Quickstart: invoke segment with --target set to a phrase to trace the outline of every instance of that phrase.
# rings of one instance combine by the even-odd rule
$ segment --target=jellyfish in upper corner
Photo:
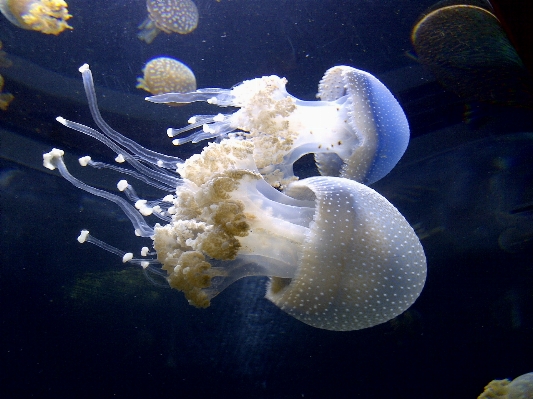
[[[197,27],[199,16],[197,7],[192,0],[147,0],[147,8],[149,15],[139,26],[140,31],[138,34],[139,39],[144,41],[149,44],[154,40],[161,31],[169,34],[174,33],[178,33],[183,35],[191,32]]]
[[[271,185],[282,188],[294,180],[293,164],[304,155],[314,153],[318,168],[322,175],[344,177],[365,184],[371,184],[388,174],[402,156],[408,144],[410,132],[406,117],[400,105],[391,92],[373,75],[349,66],[335,66],[328,70],[319,84],[318,101],[302,101],[289,94],[285,88],[287,80],[274,75],[245,81],[231,89],[202,89],[189,93],[169,93],[147,98],[147,100],[158,103],[184,103],[203,101],[223,107],[239,107],[237,112],[225,114],[193,116],[189,121],[190,125],[184,128],[167,130],[170,137],[195,129],[190,136],[172,141],[177,145],[190,141],[194,142],[215,137],[221,138],[233,135],[253,142],[255,146],[255,160],[261,173]]]
[[[149,61],[143,69],[143,77],[138,78],[137,88],[145,90],[154,95],[171,92],[175,92],[179,93],[190,92],[196,90],[196,79],[192,70],[184,64],[174,59],[166,57],[159,57]]]
[[[533,399],[533,372],[519,376],[512,381],[507,379],[491,381],[485,388],[485,390],[482,394],[478,396],[478,399]]]
[[[530,74],[508,38],[500,22],[489,7],[482,7],[483,2],[473,5],[440,2],[424,13],[412,30],[411,39],[419,61],[426,66],[443,86],[464,99],[533,108],[533,81]]]
[[[72,17],[68,12],[67,3],[63,0],[0,0],[0,10],[5,17],[13,24],[24,29],[38,31],[47,34],[57,35],[67,29],[73,29],[66,21]]]

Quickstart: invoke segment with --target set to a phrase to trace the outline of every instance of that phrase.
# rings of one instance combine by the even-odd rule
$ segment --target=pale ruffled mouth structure
[[[208,144],[203,150],[185,161],[148,150],[115,131],[102,118],[98,110],[90,69],[85,64],[81,70],[92,115],[100,131],[60,118],[62,124],[99,140],[117,153],[116,162],[128,162],[134,170],[92,161],[89,157],[80,158],[80,164],[120,171],[162,190],[164,194],[160,200],[147,201],[138,197],[132,187],[123,179],[117,186],[127,198],[89,186],[72,176],[63,162],[63,150],[55,149],[44,155],[44,167],[56,169],[76,187],[114,202],[121,207],[132,222],[136,235],[152,239],[154,248],[142,247],[139,258],[93,238],[84,230],[79,238],[80,242],[88,241],[122,257],[124,262],[131,262],[165,276],[170,286],[183,292],[191,305],[207,308],[213,298],[238,279],[248,276],[270,276],[266,297],[290,315],[314,327],[340,331],[362,329],[386,322],[405,311],[420,295],[426,279],[426,260],[420,241],[409,224],[394,206],[378,193],[360,182],[343,177],[319,176],[300,180],[285,173],[283,182],[270,179],[258,155],[264,153],[263,142],[235,132],[231,124],[217,124],[216,116],[206,124],[216,131],[217,142]],[[341,67],[340,78],[324,96],[329,98],[309,106],[330,116],[318,129],[328,130],[327,123],[332,122],[334,132],[349,134],[350,126],[332,117],[340,112],[347,116],[353,111],[341,110],[349,100],[345,92],[357,90],[354,85],[343,88],[345,67]],[[312,114],[296,99],[284,92],[284,84],[270,92],[271,100],[287,102],[302,109],[289,115],[280,110],[275,116],[268,102],[255,104],[255,110],[260,113],[262,103],[278,127],[284,125],[283,118],[289,117],[288,126],[305,126],[307,121],[298,119]],[[381,97],[376,94],[361,101],[389,101],[393,95],[359,70],[356,75],[379,87]],[[272,166],[290,166],[290,173],[295,152],[301,153],[297,144]],[[378,145],[372,150],[374,154],[400,141],[402,155],[408,139],[408,129],[406,137],[388,139],[388,144]],[[382,127],[386,103],[372,107],[379,116],[374,124]],[[213,98],[213,91],[187,93],[191,102],[200,95],[202,100]],[[234,95],[220,90],[216,96],[217,102],[231,97],[227,105],[236,105]],[[340,151],[334,154],[346,164],[349,157]],[[254,126],[257,137],[261,137],[262,127]],[[332,84],[325,77],[320,86]],[[393,135],[395,129],[390,125],[387,134]],[[373,178],[393,167],[388,165]],[[362,136],[352,142],[366,143]],[[349,168],[342,166],[337,172],[342,173]],[[301,144],[311,153],[312,146]],[[159,219],[157,223],[148,222],[155,217]],[[330,156],[334,152],[318,152]]]
[[[251,141],[255,144],[254,158],[261,173],[273,186],[283,187],[295,179],[292,165],[302,156],[310,153],[315,155],[318,168],[322,175],[343,177],[370,185],[390,172],[404,153],[409,141],[409,126],[403,110],[392,94],[377,78],[366,72],[347,66],[336,66],[328,70],[319,84],[318,93],[319,101],[302,101],[289,94],[285,87],[288,80],[274,76],[267,76],[242,82],[231,89],[202,89],[188,93],[169,93],[148,97],[148,101],[159,103],[185,103],[204,101],[222,107],[238,107],[237,111],[229,114],[199,115],[191,117],[189,126],[179,129],[169,129],[167,133],[172,137],[194,130],[190,136],[172,141],[178,145],[191,141],[195,143],[205,139],[231,137]]]

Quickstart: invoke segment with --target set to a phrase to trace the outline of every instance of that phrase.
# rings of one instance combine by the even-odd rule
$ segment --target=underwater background
[[[0,338],[0,398],[141,397],[344,398],[476,398],[492,379],[512,378],[533,371],[533,99],[530,49],[514,26],[527,11],[481,1],[466,2],[334,0],[197,0],[198,26],[187,34],[162,32],[149,43],[138,38],[138,26],[147,16],[146,1],[69,0],[70,28],[54,36],[19,27],[2,16],[0,22],[0,71],[4,84],[0,119]],[[135,87],[147,61],[160,56],[176,58],[194,71],[197,87],[230,87],[246,79],[275,74],[288,79],[287,91],[300,99],[314,100],[321,77],[333,65],[348,65],[374,74],[391,90],[405,111],[412,134],[407,152],[390,174],[371,186],[396,206],[417,232],[427,256],[428,277],[420,298],[404,313],[387,323],[359,331],[337,332],[315,329],[287,315],[264,297],[267,278],[251,277],[237,281],[215,298],[207,310],[191,307],[180,293],[145,275],[140,268],[123,264],[116,256],[76,241],[80,228],[87,228],[119,249],[131,247],[130,223],[116,205],[78,190],[42,166],[42,154],[59,145],[70,156],[65,159],[75,174],[99,187],[114,187],[116,175],[75,170],[76,158],[89,153],[97,160],[112,159],[113,153],[100,143],[56,123],[57,115],[93,127],[78,68],[85,63],[91,65],[101,112],[109,125],[146,147],[185,159],[203,149],[203,143],[173,147],[165,129],[185,126],[190,115],[213,112],[205,103],[171,107],[145,102],[146,92]],[[301,176],[313,174],[312,158],[304,158],[297,166]]]

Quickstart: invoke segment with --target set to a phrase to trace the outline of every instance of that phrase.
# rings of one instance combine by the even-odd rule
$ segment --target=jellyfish
[[[531,107],[533,103],[533,82],[529,72],[509,40],[499,21],[491,10],[476,5],[450,4],[440,2],[422,16],[412,30],[411,39],[419,61],[426,66],[441,84],[466,100],[508,104]]]
[[[196,101],[203,101],[223,107],[239,107],[238,111],[228,114],[194,116],[189,120],[190,125],[180,129],[169,129],[167,133],[171,137],[196,129],[189,137],[175,139],[172,143],[179,145],[190,141],[195,142],[215,137],[221,138],[230,135],[254,142],[255,148],[254,156],[259,170],[272,185],[282,188],[295,179],[292,164],[304,155],[312,152],[322,175],[344,177],[365,184],[370,184],[382,178],[396,165],[406,149],[409,139],[409,126],[403,110],[392,94],[379,80],[369,73],[347,66],[336,66],[328,70],[319,84],[318,101],[302,101],[289,94],[285,88],[287,80],[274,75],[245,81],[231,89],[202,89],[189,93],[168,93],[146,98],[153,103],[188,103]]]
[[[4,79],[2,75],[0,75],[0,110],[6,111],[9,105],[14,98],[14,97],[11,93],[3,92],[4,84]],[[3,46],[2,42],[0,40],[0,67],[11,67],[12,63],[7,56],[5,52],[1,50]]]
[[[485,388],[485,390],[482,394],[478,396],[478,399],[533,399],[533,373],[528,373],[520,376],[511,381],[507,379],[491,381]]]
[[[102,118],[98,109],[89,67],[85,65],[80,69],[93,118],[101,131],[59,117],[58,121],[68,127],[98,139],[117,154],[116,162],[128,162],[135,170],[93,161],[89,156],[80,158],[80,165],[117,170],[162,190],[165,194],[161,199],[150,201],[138,197],[133,188],[126,180],[121,180],[116,186],[127,198],[89,186],[71,175],[63,160],[64,151],[55,149],[43,155],[43,165],[52,170],[57,169],[63,177],[78,188],[117,203],[131,220],[136,235],[152,240],[152,250],[147,246],[142,247],[139,257],[101,242],[84,229],[78,238],[79,242],[90,242],[122,257],[123,262],[130,262],[164,276],[171,287],[183,292],[190,304],[200,308],[208,307],[211,300],[236,280],[249,276],[270,276],[266,297],[291,316],[313,327],[338,331],[362,329],[386,322],[408,309],[421,293],[426,277],[426,258],[420,242],[410,225],[395,207],[376,191],[358,182],[341,177],[318,176],[291,182],[282,193],[266,181],[255,164],[255,142],[231,137],[207,145],[200,154],[196,154],[185,160],[152,152],[113,130]],[[147,217],[156,217],[160,220],[152,225]]]
[[[24,29],[38,31],[47,34],[57,35],[67,29],[73,29],[66,21],[72,17],[67,10],[68,4],[63,0],[0,0],[0,10],[5,17],[13,24]]]
[[[0,75],[0,109],[4,111],[6,111],[9,105],[14,98],[14,97],[11,93],[3,92],[4,83],[4,79],[2,75]]]
[[[150,60],[143,69],[143,77],[138,77],[138,83],[136,87],[147,91],[154,95],[171,92],[188,92],[196,90],[196,80],[194,74],[191,69],[184,64],[174,59],[166,57],[161,57]]]
[[[187,34],[193,31],[197,26],[199,17],[198,10],[195,4],[192,0],[147,0],[147,8],[149,15],[138,27],[140,31],[138,34],[139,39],[144,41],[149,45],[154,40],[161,31],[170,34],[172,33]]]

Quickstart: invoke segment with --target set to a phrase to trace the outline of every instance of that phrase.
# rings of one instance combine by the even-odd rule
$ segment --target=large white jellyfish
[[[294,179],[293,163],[307,153],[315,154],[317,165],[322,175],[345,177],[366,184],[373,183],[389,173],[403,155],[409,141],[409,126],[403,110],[392,94],[379,80],[369,73],[347,66],[335,66],[327,71],[320,83],[317,96],[322,101],[302,101],[289,94],[285,87],[288,80],[274,76],[267,76],[242,82],[231,89],[202,89],[188,93],[168,93],[146,98],[151,102],[162,103],[188,103],[196,101],[203,101],[223,107],[240,107],[238,111],[229,114],[207,115],[198,115],[191,118],[189,126],[179,129],[168,129],[168,135],[172,137],[194,129],[198,130],[187,137],[174,140],[174,144],[181,144],[191,141],[195,142],[214,137],[226,137],[230,135],[255,142],[254,158],[260,171],[272,185],[283,187]]]
[[[51,169],[57,168],[64,177],[77,187],[115,202],[123,209],[133,223],[137,235],[152,238],[155,253],[143,246],[140,259],[103,243],[83,231],[79,238],[80,242],[89,241],[123,257],[123,261],[129,261],[164,273],[171,287],[183,291],[190,304],[205,308],[215,296],[239,278],[255,275],[270,276],[266,297],[290,315],[314,327],[332,330],[352,330],[370,327],[387,321],[402,313],[415,301],[424,286],[426,275],[426,260],[420,241],[408,223],[395,207],[379,194],[363,184],[341,177],[319,176],[289,183],[281,193],[263,178],[256,164],[256,144],[252,141],[231,137],[207,145],[202,152],[184,161],[150,151],[114,131],[102,119],[97,107],[90,71],[85,65],[81,69],[92,114],[102,133],[88,127],[58,118],[66,126],[97,138],[117,153],[117,161],[128,161],[137,171],[94,162],[85,156],[79,161],[84,165],[112,168],[124,172],[166,191],[166,195],[159,201],[146,201],[138,198],[130,185],[123,180],[117,185],[136,206],[131,205],[120,196],[90,187],[70,175],[63,161],[61,150],[55,149],[44,155],[44,165]],[[151,225],[144,217],[160,217],[159,223]],[[181,177],[170,171],[176,167]],[[150,254],[156,254],[158,259],[150,258]]]

